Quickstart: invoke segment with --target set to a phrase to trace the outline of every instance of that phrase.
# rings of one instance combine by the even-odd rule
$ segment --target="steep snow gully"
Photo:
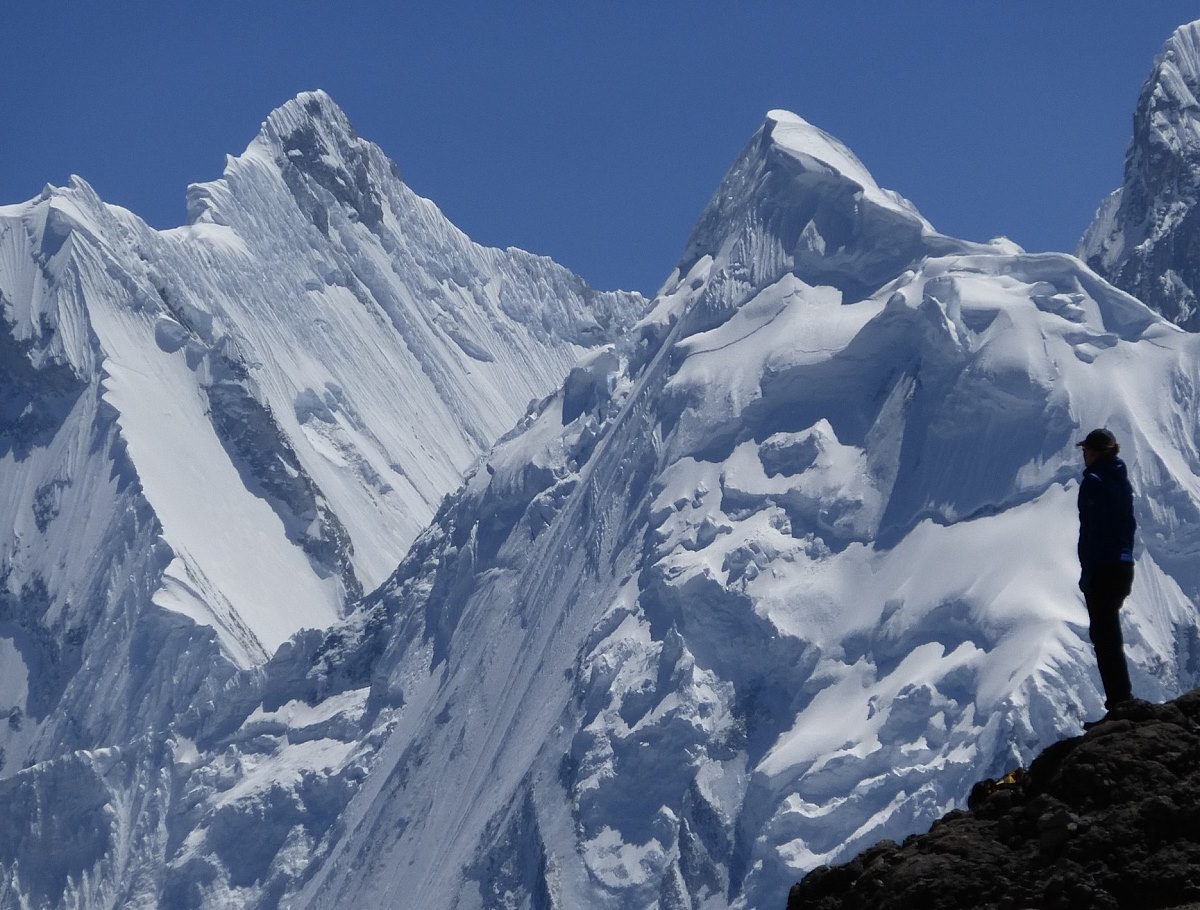
[[[1067,254],[1028,255],[1006,240],[972,244],[939,234],[905,198],[880,187],[847,147],[797,116],[774,110],[733,164],[656,299],[598,293],[545,259],[476,247],[410,191],[324,94],[287,103],[221,180],[191,190],[189,226],[159,235],[78,183],[0,212],[1,369],[5,378],[0,503],[17,531],[0,565],[0,698],[15,699],[1,743],[14,759],[0,773],[0,906],[710,908],[778,906],[803,872],[927,827],[984,777],[999,775],[1103,711],[1075,578],[1073,514],[1079,430],[1112,426],[1130,463],[1141,533],[1126,629],[1137,694],[1160,701],[1199,684],[1200,337],[1186,333]],[[66,558],[82,539],[90,560]]]

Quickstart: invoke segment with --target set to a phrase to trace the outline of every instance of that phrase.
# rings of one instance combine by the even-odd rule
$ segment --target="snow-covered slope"
[[[1200,20],[1178,28],[1164,45],[1141,92],[1134,115],[1134,133],[1126,155],[1124,183],[1101,206],[1081,242],[1078,255],[1101,274],[1189,331],[1200,330],[1200,305],[1196,302],[1200,283],[1200,131]]]
[[[1102,711],[1074,557],[1078,433],[1104,423],[1119,434],[1138,495],[1138,578],[1125,616],[1136,694],[1155,699],[1195,686],[1200,676],[1200,568],[1193,559],[1200,507],[1200,343],[1066,255],[1026,255],[1009,243],[969,244],[939,235],[904,199],[881,189],[840,143],[791,114],[773,112],[731,169],[652,309],[629,334],[577,364],[560,390],[536,403],[443,504],[395,572],[344,621],[286,643],[260,673],[242,672],[159,734],[41,764],[0,785],[4,817],[31,820],[0,835],[0,899],[85,905],[360,907],[778,907],[801,872],[877,840],[921,829],[966,794],[974,780],[1004,771]]]
[[[237,668],[259,665],[299,628],[325,628],[344,614],[345,605],[382,582],[478,454],[519,419],[527,403],[558,385],[579,356],[619,333],[644,307],[638,295],[598,292],[545,257],[476,246],[405,185],[379,148],[357,137],[343,113],[324,93],[303,94],[272,113],[243,156],[229,159],[222,179],[189,189],[189,223],[174,230],[155,232],[129,212],[107,205],[79,178],[24,204],[0,209],[0,526],[14,528],[0,556],[0,711],[12,717],[0,730],[0,776],[77,748],[119,743],[169,723],[204,691],[219,689]]]

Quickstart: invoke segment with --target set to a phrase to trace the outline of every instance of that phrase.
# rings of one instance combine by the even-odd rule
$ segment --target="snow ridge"
[[[729,278],[760,287],[787,262],[806,280],[814,284],[826,283],[850,294],[864,294],[912,262],[935,250],[963,249],[970,245],[937,234],[911,203],[892,191],[881,189],[845,144],[791,113],[773,110],[738,158],[699,219],[677,269],[686,275],[703,255],[728,254],[747,271]]]

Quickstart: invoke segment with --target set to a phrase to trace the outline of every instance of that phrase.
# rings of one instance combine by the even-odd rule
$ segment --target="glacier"
[[[256,336],[288,314],[215,295],[170,307],[103,304],[155,342],[150,386],[129,367],[82,382],[67,341],[115,331],[77,307],[50,332],[26,315],[4,360],[20,393],[5,407],[13,466],[60,445],[97,474],[86,502],[80,480],[22,479],[26,526],[67,537],[63,514],[105,541],[117,515],[128,560],[148,560],[140,575],[112,573],[105,634],[133,652],[147,645],[120,626],[157,624],[151,645],[177,665],[101,659],[94,631],[71,638],[58,587],[7,602],[0,677],[66,727],[103,712],[50,688],[40,667],[76,661],[73,680],[110,694],[106,726],[75,738],[19,718],[7,735],[44,737],[35,763],[0,780],[0,904],[19,906],[554,908],[754,908],[782,905],[789,886],[808,869],[920,829],[965,798],[973,781],[1005,772],[1103,711],[1074,557],[1079,436],[1099,424],[1117,432],[1137,495],[1137,577],[1125,621],[1135,694],[1159,700],[1200,684],[1200,568],[1194,560],[1200,503],[1200,342],[1069,254],[1027,254],[1005,239],[973,244],[940,234],[908,200],[880,186],[844,144],[793,114],[773,110],[731,167],[649,309],[631,295],[596,295],[544,260],[535,260],[559,281],[538,283],[566,309],[548,327],[527,297],[529,322],[486,333],[507,310],[497,305],[455,335],[420,323],[473,374],[502,359],[499,340],[542,329],[560,348],[559,373],[508,421],[449,496],[427,499],[432,517],[378,581],[357,557],[373,478],[366,470],[388,432],[420,433],[355,385],[359,351],[351,375],[313,380],[343,336],[330,305],[327,332]],[[235,487],[270,505],[294,475],[331,516],[317,529],[343,529],[354,549],[336,547],[366,593],[327,555],[328,621],[295,628],[252,653],[197,580],[152,496],[153,430],[170,419],[194,429],[204,408],[182,400],[228,383],[236,415],[270,413],[273,423],[239,419],[226,452],[273,438],[279,477]],[[242,167],[287,189],[306,236],[350,236],[365,246],[337,274],[377,278],[370,187],[386,185],[298,149],[306,183],[288,182],[273,121],[323,122],[332,105],[319,94],[285,107],[219,182],[194,191],[192,230],[213,233],[231,262],[269,226],[229,202]],[[133,673],[160,698],[135,719],[121,674]],[[352,446],[333,432],[353,425],[330,380],[365,418]],[[232,604],[227,614],[252,628],[276,620]],[[315,419],[341,445],[318,446],[303,428]],[[361,277],[385,316],[398,302]],[[23,236],[47,199],[19,209]],[[201,335],[206,313],[232,334]],[[132,215],[102,208],[139,237]],[[5,301],[40,300],[4,286]],[[204,380],[172,384],[185,367]],[[315,467],[332,449],[339,469]],[[167,609],[145,610],[148,591]],[[265,272],[253,254],[240,267]]]

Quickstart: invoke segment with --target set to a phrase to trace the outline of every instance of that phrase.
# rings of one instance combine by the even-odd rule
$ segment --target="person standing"
[[[1132,697],[1121,629],[1119,611],[1131,589],[1134,573],[1133,551],[1136,523],[1133,512],[1133,496],[1125,465],[1118,457],[1119,447],[1115,437],[1108,429],[1094,429],[1079,444],[1085,465],[1078,497],[1080,527],[1078,549],[1081,572],[1079,586],[1084,596],[1090,619],[1089,635],[1093,644],[1109,711]]]

